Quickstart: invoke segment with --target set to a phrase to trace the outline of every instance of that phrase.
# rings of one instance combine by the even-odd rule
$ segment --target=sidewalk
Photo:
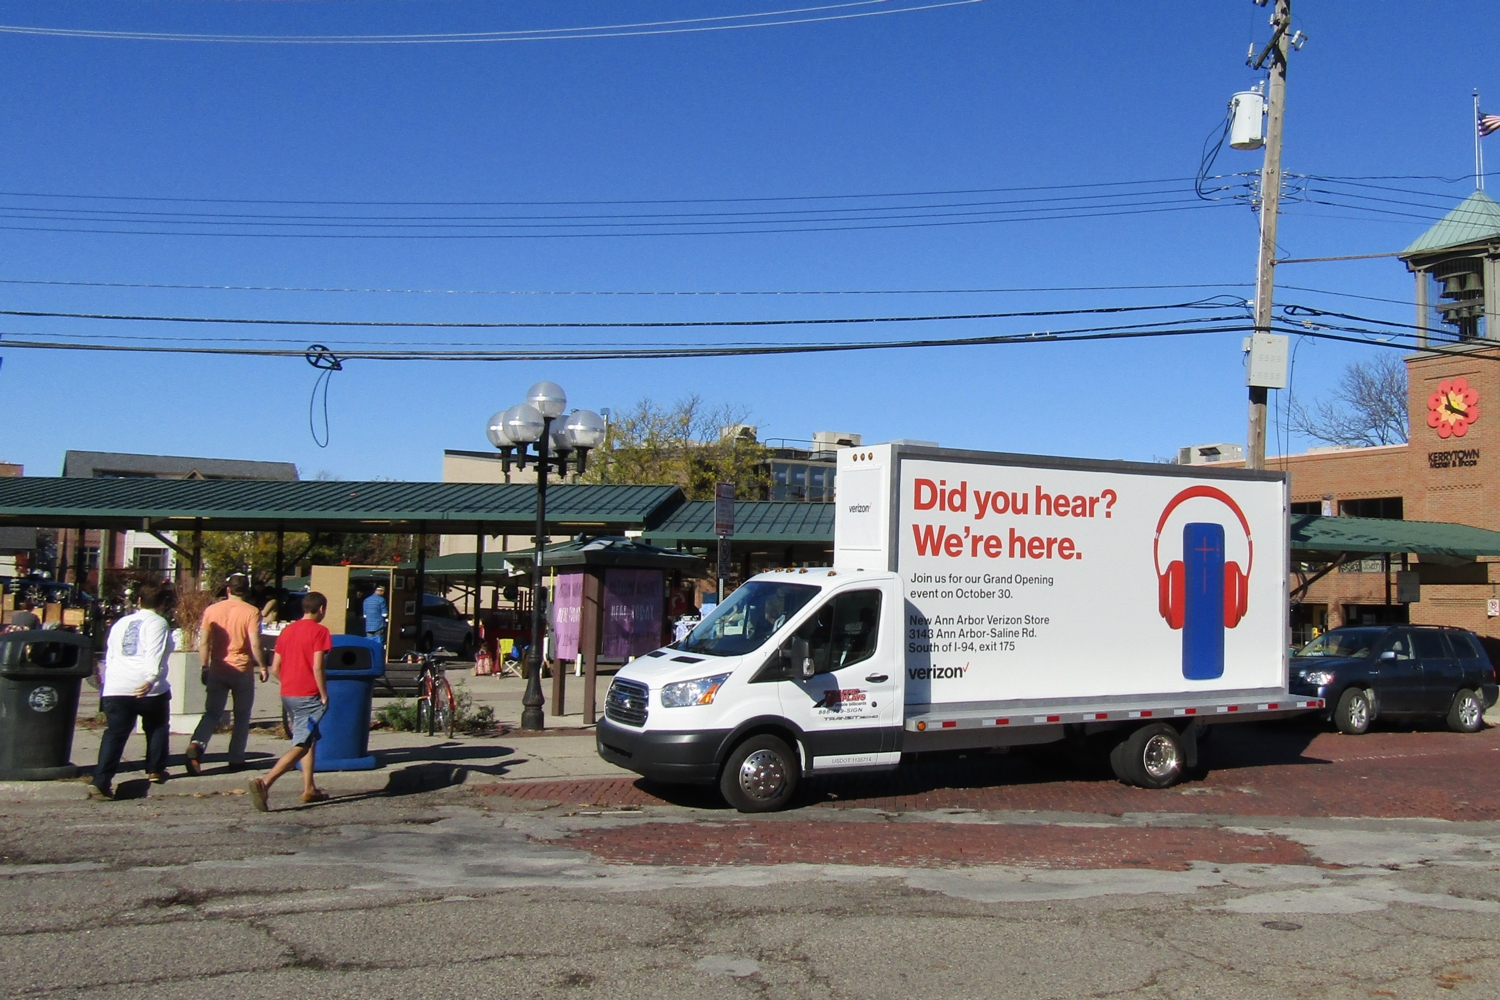
[[[558,718],[550,712],[551,678],[544,678],[544,693],[549,699],[546,730],[536,734],[518,730],[524,682],[515,678],[474,677],[451,670],[449,676],[456,689],[461,681],[476,703],[493,706],[497,720],[511,731],[499,736],[439,736],[384,730],[370,732],[370,749],[380,763],[371,771],[319,772],[318,784],[335,794],[421,791],[473,781],[510,781],[602,778],[634,775],[598,758],[592,727],[581,726],[582,679],[569,676],[568,706],[575,714]],[[279,688],[272,683],[258,685],[246,770],[231,773],[227,767],[228,733],[215,734],[204,760],[204,775],[187,778],[183,763],[189,735],[173,733],[170,739],[169,783],[151,787],[144,778],[144,737],[133,735],[115,782],[122,797],[174,795],[239,794],[250,778],[269,769],[290,744],[274,735],[280,720]],[[0,782],[0,799],[68,799],[85,797],[85,786],[79,781]],[[71,758],[85,772],[96,762],[103,729],[76,728]],[[85,683],[80,699],[79,720],[91,720],[97,711],[98,692]],[[273,796],[290,798],[301,778],[290,774],[279,782]],[[601,712],[610,677],[599,677],[598,703]],[[375,711],[396,699],[376,698]]]

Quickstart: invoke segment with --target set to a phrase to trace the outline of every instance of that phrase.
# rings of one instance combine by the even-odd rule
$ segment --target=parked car
[[[457,654],[460,659],[470,659],[475,648],[475,639],[472,623],[459,613],[452,603],[439,595],[429,593],[424,595],[423,615],[421,633],[418,637],[418,648],[426,653],[440,647]]]
[[[1344,627],[1330,630],[1300,649],[1290,663],[1289,692],[1324,698],[1329,708],[1327,717],[1345,734],[1364,734],[1377,717],[1442,719],[1456,732],[1476,732],[1482,727],[1484,711],[1497,702],[1496,670],[1476,635],[1466,630],[1447,627],[1397,625]]]

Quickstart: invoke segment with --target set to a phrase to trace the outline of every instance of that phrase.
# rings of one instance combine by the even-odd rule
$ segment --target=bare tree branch
[[[1291,426],[1298,433],[1326,443],[1350,447],[1364,447],[1404,443],[1408,436],[1407,412],[1408,394],[1405,362],[1392,354],[1383,354],[1369,361],[1352,363],[1345,369],[1330,399],[1320,400],[1310,409],[1294,401],[1291,408]]]

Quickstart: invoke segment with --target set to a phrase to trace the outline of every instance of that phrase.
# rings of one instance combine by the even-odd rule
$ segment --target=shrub
[[[494,731],[498,726],[492,707],[486,704],[475,706],[473,697],[461,681],[453,688],[456,706],[454,731],[474,734]],[[386,728],[396,731],[417,731],[417,703],[403,698],[379,708],[374,714],[374,728]]]
[[[383,706],[374,713],[374,720],[377,727],[400,731],[415,731],[417,723],[417,706],[403,698]]]

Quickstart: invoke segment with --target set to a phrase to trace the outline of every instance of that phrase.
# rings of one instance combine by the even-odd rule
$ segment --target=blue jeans
[[[118,696],[101,697],[100,704],[107,722],[91,784],[109,791],[130,735],[139,717],[146,737],[146,773],[165,773],[167,768],[170,694],[146,697]]]

